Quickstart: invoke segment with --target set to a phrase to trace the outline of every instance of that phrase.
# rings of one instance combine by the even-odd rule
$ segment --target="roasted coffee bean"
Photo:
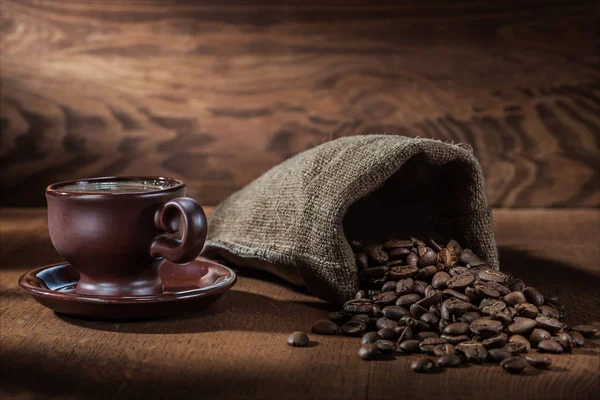
[[[382,328],[377,331],[377,332],[380,337],[385,340],[396,340],[398,336],[393,328]]]
[[[509,342],[514,342],[523,343],[525,346],[525,352],[529,352],[529,351],[531,348],[531,343],[524,337],[520,335],[512,335],[509,340]]]
[[[288,338],[287,341],[290,346],[297,347],[306,347],[309,343],[309,338],[306,333],[299,331],[295,331],[297,332],[293,332]]]
[[[508,288],[512,291],[523,291],[525,290],[525,286],[522,280],[520,279],[511,279],[506,284]]]
[[[505,286],[503,284],[491,281],[489,281],[485,283],[486,286],[495,290],[502,296],[509,294],[512,290],[511,290]]]
[[[429,330],[429,326],[421,321],[411,317],[402,317],[399,323],[401,323],[412,327],[413,331],[413,333]]]
[[[465,249],[460,253],[459,257],[459,261],[464,264],[469,264],[472,266],[477,266],[485,264],[485,262],[472,252],[473,251],[469,249]]]
[[[396,293],[394,292],[386,292],[384,291],[374,296],[373,301],[377,304],[384,307],[395,303],[398,297]]]
[[[357,314],[351,317],[351,320],[358,320],[368,323],[370,319],[370,316],[367,314],[362,313],[364,314]]]
[[[408,307],[414,303],[415,303],[420,300],[421,300],[421,296],[415,293],[411,293],[409,294],[403,295],[397,298],[397,299],[395,303],[397,306]]]
[[[409,310],[403,307],[395,305],[391,305],[383,308],[382,311],[383,316],[392,320],[399,321],[402,317],[407,316],[411,315],[410,314]]]
[[[597,326],[589,325],[576,325],[570,327],[570,330],[578,332],[585,338],[591,337],[595,336],[598,331],[598,327]]]
[[[418,260],[418,266],[423,267],[430,266],[436,264],[437,260],[437,253],[433,250],[430,248],[426,248],[425,252],[421,255],[420,256]]]
[[[537,347],[537,344],[543,340],[546,340],[551,338],[551,334],[547,331],[543,329],[536,328],[530,333],[529,338],[530,343],[535,347]]]
[[[536,368],[541,369],[547,369],[552,363],[552,359],[549,357],[542,354],[536,353],[531,353],[524,356],[526,360],[531,365]]]
[[[511,342],[509,339],[509,342],[505,344],[506,345],[501,348],[508,351],[513,355],[517,355],[526,352],[527,348],[525,344],[520,342]]]
[[[564,332],[562,333],[558,333],[556,339],[556,340],[562,347],[564,351],[569,352],[573,349],[574,346],[573,341],[571,337],[568,333]]]
[[[465,288],[472,284],[475,280],[475,275],[469,272],[466,272],[459,275],[455,276],[451,278],[446,282],[446,286],[451,289],[459,291],[464,291]]]
[[[467,361],[473,362],[477,362],[477,363],[486,361],[488,353],[485,347],[481,343],[470,341],[462,342],[456,345],[456,350],[464,354]]]
[[[419,257],[418,255],[412,252],[408,254],[406,258],[406,263],[409,265],[414,266],[416,267],[418,263]]]
[[[411,368],[414,372],[421,373],[427,373],[433,371],[435,368],[435,362],[431,358],[425,357],[421,357],[411,363]]]
[[[421,314],[420,319],[421,321],[433,327],[436,326],[439,322],[439,318],[435,315],[431,313],[426,313],[422,315]]]
[[[485,284],[475,284],[473,288],[475,292],[475,295],[480,298],[489,298],[496,299],[500,297],[500,292]]]
[[[539,306],[539,311],[542,315],[550,318],[559,319],[560,317],[560,312],[555,308],[551,306],[544,305],[540,305],[542,306]]]
[[[421,341],[431,338],[439,338],[439,333],[432,331],[422,331],[420,332],[419,332],[414,335],[414,339]]]
[[[480,302],[479,310],[484,314],[489,315],[493,313],[497,313],[502,311],[506,308],[506,304],[503,301],[495,299],[485,299]]]
[[[427,309],[421,306],[417,303],[415,303],[410,306],[409,310],[412,317],[416,318],[420,318],[422,315],[427,313],[428,311]]]
[[[337,312],[332,312],[328,314],[328,318],[335,323],[339,325],[343,324],[344,323],[349,320],[352,316],[353,315],[344,311],[335,311]]]
[[[524,303],[528,301],[527,300],[522,292],[518,291],[514,291],[510,293],[503,297],[504,302],[509,306],[513,306],[520,303]]]
[[[477,272],[479,279],[485,282],[490,282],[503,283],[507,281],[507,275],[499,271],[487,268],[485,268]]]
[[[378,318],[383,316],[382,310],[382,306],[378,304],[374,304],[372,308],[372,312],[370,313],[374,316],[372,317]]]
[[[438,260],[445,268],[449,268],[453,267],[457,264],[458,260],[457,254],[453,251],[447,248],[442,248],[438,254]]]
[[[376,342],[382,339],[380,335],[376,332],[368,332],[362,336],[361,340],[361,344],[375,343]]]
[[[379,349],[377,345],[374,343],[369,343],[367,344],[363,344],[359,349],[358,353],[359,357],[360,357],[365,360],[372,360],[376,358],[379,353]]]
[[[439,304],[443,297],[441,292],[437,291],[431,294],[416,302],[416,303],[425,308],[428,308],[435,305]]]
[[[368,297],[367,293],[363,290],[359,290],[356,294],[354,298],[357,299],[367,299]]]
[[[329,320],[320,320],[313,324],[312,328],[312,332],[315,333],[323,335],[332,335],[336,333],[338,329],[338,325],[333,322]]]
[[[362,298],[360,299],[356,299],[350,300],[345,303],[343,307],[344,311],[355,314],[360,313],[368,313],[372,311],[373,300]]]
[[[466,267],[460,266],[456,266],[449,269],[448,272],[452,278],[453,277],[454,277],[464,273],[469,273],[470,271],[470,269]]]
[[[445,368],[449,368],[456,367],[460,365],[462,361],[460,357],[458,355],[454,354],[446,354],[438,358],[437,362],[439,367]]]
[[[389,269],[387,266],[378,266],[374,267],[371,267],[360,271],[359,273],[359,277],[364,281],[368,282],[374,279],[381,278],[385,277]]]
[[[583,347],[585,344],[585,340],[583,336],[580,332],[574,331],[570,331],[567,333],[571,336],[574,347]]]
[[[487,349],[498,348],[502,347],[508,342],[509,338],[507,334],[505,333],[500,333],[498,334],[493,336],[482,341],[482,343]]]
[[[426,282],[418,280],[414,281],[413,293],[417,294],[421,296],[425,296],[425,289],[428,285]]]
[[[412,251],[408,248],[396,248],[387,251],[389,260],[395,260],[404,258],[404,256],[408,255]]]
[[[441,344],[445,344],[445,340],[440,338],[433,337],[429,337],[420,342],[420,343],[419,347],[422,352],[429,354],[433,354],[433,349],[437,346]]]
[[[503,360],[513,356],[511,352],[505,349],[501,348],[497,348],[493,349],[488,350],[488,357],[490,361],[496,362],[500,362]]]
[[[385,264],[389,259],[387,252],[383,248],[383,246],[379,245],[369,245],[363,247],[363,251],[374,264],[379,265]]]
[[[558,320],[556,319],[543,316],[538,316],[535,320],[537,323],[538,328],[544,329],[550,332],[557,332],[561,329],[563,328],[563,324]]]
[[[418,272],[418,268],[413,265],[397,265],[389,268],[389,277],[394,280],[404,279],[411,278]]]
[[[456,254],[459,255],[463,250],[459,243],[456,240],[452,239],[452,241],[451,239],[445,247],[452,251]]]
[[[417,340],[406,340],[400,343],[400,349],[402,352],[409,353],[416,353],[420,352],[420,347],[419,349],[420,342]]]
[[[533,330],[537,326],[537,322],[533,319],[520,317],[515,317],[513,323],[507,327],[507,333],[514,335],[519,335],[527,333]]]
[[[515,309],[518,315],[528,318],[536,318],[539,311],[538,308],[534,305],[530,303],[521,303],[515,305]]]
[[[556,354],[562,353],[563,352],[563,348],[557,341],[549,339],[545,339],[538,343],[537,347],[539,352],[546,352]]]
[[[412,340],[413,338],[413,332],[411,327],[409,326],[400,326],[395,329],[395,331],[398,336],[398,338],[397,343],[401,343],[407,340]]]
[[[519,356],[514,356],[503,360],[500,364],[507,372],[515,374],[520,373],[527,367],[528,363],[525,359]]]
[[[460,322],[464,322],[469,324],[473,322],[475,320],[479,318],[481,318],[481,316],[478,312],[474,311],[463,313],[458,319]]]
[[[451,297],[456,298],[465,302],[470,302],[471,300],[467,295],[451,289],[444,289],[442,293],[444,299],[453,298]]]
[[[376,325],[377,329],[387,328],[392,329],[392,330],[398,326],[398,322],[394,320],[384,317],[382,317],[377,320]]]
[[[436,252],[440,252],[442,249],[442,248],[435,240],[431,239],[430,238],[429,242],[432,249]]]
[[[494,311],[490,312],[489,317],[490,318],[494,320],[500,321],[502,324],[507,325],[511,324],[513,322],[513,318],[509,309],[508,308],[498,312]]]
[[[393,341],[385,340],[380,340],[375,343],[377,346],[381,354],[388,354],[394,352],[396,349],[396,345]]]
[[[447,335],[457,336],[462,335],[468,334],[470,331],[470,324],[462,322],[456,322],[458,323],[453,323],[449,325],[444,329],[443,333]]]
[[[538,307],[544,304],[544,297],[536,288],[532,287],[527,287],[523,289],[523,292],[528,302],[532,304],[537,307]]]
[[[443,306],[445,306],[450,314],[459,316],[473,309],[473,304],[465,302],[456,298],[451,298],[444,301]]]
[[[372,290],[368,290],[367,295],[369,299],[373,299],[376,295],[380,294],[381,292],[380,290],[370,289]]]
[[[406,279],[402,279],[397,282],[396,287],[396,292],[399,296],[400,295],[408,294],[412,292],[414,287],[414,282],[412,278],[408,278]]]
[[[455,348],[452,344],[446,343],[442,344],[439,344],[433,348],[433,354],[437,357],[442,357],[442,356],[455,353]]]
[[[414,244],[412,240],[405,240],[391,239],[393,240],[389,240],[383,244],[383,248],[387,250],[399,248],[408,248],[408,249],[412,248]]]
[[[449,343],[455,345],[456,345],[462,342],[469,341],[470,337],[466,335],[461,335],[455,336],[443,334],[440,337],[444,339]]]
[[[396,281],[389,281],[384,283],[381,289],[382,292],[395,292],[397,283]]]
[[[435,266],[431,265],[431,266],[424,267],[420,269],[417,273],[417,277],[422,280],[429,281],[431,280],[434,275],[438,272],[437,268]],[[426,294],[427,296],[427,291]]]
[[[356,264],[359,269],[360,270],[367,269],[369,266],[369,261],[367,255],[363,253],[355,253],[355,258]]]
[[[352,336],[362,336],[367,330],[367,323],[359,319],[351,319],[340,327],[341,333]]]
[[[486,318],[480,318],[470,323],[470,329],[472,333],[478,335],[482,333],[492,333],[497,334],[503,330],[503,324],[499,321]]]

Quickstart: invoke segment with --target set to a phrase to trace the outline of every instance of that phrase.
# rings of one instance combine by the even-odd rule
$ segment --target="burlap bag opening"
[[[292,283],[305,286],[314,294],[325,300],[341,303],[353,296],[358,289],[358,274],[353,253],[348,243],[349,238],[370,242],[394,237],[405,238],[412,236],[445,240],[452,238],[469,247],[493,266],[498,268],[498,258],[490,211],[487,204],[484,178],[480,167],[470,148],[434,140],[390,135],[366,135],[340,138],[301,153],[273,168],[220,204],[209,219],[209,234],[203,255],[211,257],[221,257],[241,267],[248,267],[268,271]]]

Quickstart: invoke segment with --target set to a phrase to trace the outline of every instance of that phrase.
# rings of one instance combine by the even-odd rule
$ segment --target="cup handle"
[[[202,251],[207,235],[207,219],[204,211],[200,204],[191,198],[185,197],[181,197],[169,201],[159,208],[155,215],[154,223],[157,228],[167,233],[157,237],[151,245],[150,250],[151,256],[155,258],[162,257],[169,261],[176,263],[185,263],[193,261]],[[183,236],[181,240],[171,235],[179,231],[180,220],[179,215],[183,220]]]

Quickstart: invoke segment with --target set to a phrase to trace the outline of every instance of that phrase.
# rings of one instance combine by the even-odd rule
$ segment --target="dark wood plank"
[[[133,323],[115,323],[97,322],[58,316],[36,303],[16,286],[20,274],[40,261],[35,252],[51,250],[45,223],[45,209],[27,210],[1,209],[0,292],[0,398],[229,398],[396,399],[409,393],[416,400],[442,397],[468,399],[505,399],[524,400],[595,399],[600,388],[600,342],[598,338],[588,341],[588,347],[561,356],[552,356],[554,363],[551,369],[542,373],[533,369],[523,376],[513,376],[492,365],[471,366],[432,375],[416,375],[407,369],[413,356],[399,357],[392,361],[364,362],[356,355],[358,340],[354,338],[310,335],[316,345],[305,349],[291,348],[284,341],[292,330],[309,330],[312,322],[325,316],[329,308],[326,304],[267,275],[243,272],[238,284],[229,294],[206,311],[185,317]],[[542,290],[558,294],[567,305],[569,322],[600,324],[600,297],[597,290],[600,283],[599,250],[597,239],[600,235],[600,210],[495,210],[495,226],[504,268]]]
[[[573,206],[599,207],[600,86],[595,15],[592,2],[544,1],[403,2],[399,4],[373,5],[366,2],[312,1],[300,4],[277,1],[246,2],[146,1],[29,1],[3,0],[1,6],[1,47],[0,178],[4,205],[43,205],[43,188],[51,182],[77,177],[120,174],[166,174],[188,179],[191,195],[206,204],[214,204],[289,156],[338,136],[378,132],[430,137],[471,144],[480,159],[488,180],[490,204],[498,207]]]

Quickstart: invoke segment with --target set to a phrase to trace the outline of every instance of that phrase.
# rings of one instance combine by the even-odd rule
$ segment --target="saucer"
[[[208,259],[200,257],[188,264],[180,265],[165,261],[159,268],[159,274],[164,284],[164,292],[157,295],[135,296],[103,296],[81,295],[75,293],[75,288],[79,279],[79,273],[67,262],[45,266],[28,272],[19,279],[19,285],[39,303],[55,312],[84,318],[110,320],[130,320],[163,317],[183,314],[201,310],[218,299],[235,284],[237,277],[231,269]]]

